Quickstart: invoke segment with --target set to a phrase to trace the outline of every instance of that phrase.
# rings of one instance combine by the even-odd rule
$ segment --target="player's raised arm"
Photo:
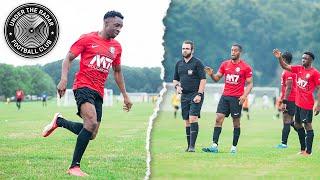
[[[213,81],[217,82],[221,79],[223,75],[219,72],[218,71],[215,75],[213,69],[211,67],[207,66],[206,65],[204,69],[207,75],[210,76]]]
[[[278,49],[274,49],[273,52],[274,55],[279,61],[280,66],[284,69],[289,71],[293,71],[291,69],[291,66],[286,63],[285,62],[282,56],[282,54],[280,50]]]
[[[63,61],[62,64],[61,77],[60,81],[57,86],[57,90],[60,97],[61,98],[65,93],[67,85],[68,75],[69,70],[71,66],[72,62],[75,58],[75,56],[72,52],[68,52],[67,56],[66,57]]]
[[[128,110],[129,112],[132,106],[132,103],[126,91],[125,84],[123,79],[123,75],[121,69],[121,65],[115,65],[114,67],[113,65],[114,74],[114,78],[117,85],[119,89],[123,96],[124,100],[124,104],[123,109],[128,112]]]

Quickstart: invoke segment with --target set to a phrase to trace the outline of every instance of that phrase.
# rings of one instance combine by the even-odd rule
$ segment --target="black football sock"
[[[195,144],[196,142],[199,129],[199,127],[198,122],[193,122],[195,123],[191,123],[190,130],[190,148],[195,148]]]
[[[223,127],[214,127],[213,136],[213,143],[214,143],[218,144],[219,138],[222,128]]]
[[[301,146],[301,150],[305,150],[306,148],[306,136],[305,129],[304,128],[301,128],[297,129],[297,130],[299,138],[300,146]]]
[[[189,149],[190,143],[190,126],[188,127],[186,127],[186,135],[188,147]]]
[[[314,135],[314,131],[312,130],[308,130],[306,136],[306,152],[309,154],[313,153],[312,152],[312,147]]]
[[[69,121],[63,118],[59,117],[57,119],[57,123],[58,127],[62,127],[67,129],[77,135],[79,134],[83,127],[83,123]]]
[[[240,128],[234,128],[233,135],[233,146],[237,146],[240,135]]]
[[[80,162],[83,155],[90,140],[92,135],[92,132],[89,131],[84,128],[80,131],[80,132],[78,136],[74,152],[71,167],[78,166],[80,166]]]
[[[285,124],[283,125],[282,134],[282,144],[288,145],[287,144],[287,142],[290,131],[290,124]]]

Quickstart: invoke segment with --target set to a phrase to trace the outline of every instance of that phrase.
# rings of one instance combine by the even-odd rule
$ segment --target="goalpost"
[[[60,106],[76,106],[76,103],[73,91],[72,89],[67,89],[64,96],[60,99],[59,96],[58,92],[57,95],[57,105]],[[111,89],[106,89],[105,87],[104,91],[103,104],[103,106],[112,106],[113,104],[113,90]]]
[[[217,106],[221,96],[223,92],[224,84],[218,83],[207,83],[206,86],[204,96],[204,102],[202,106],[202,112],[216,112]],[[265,94],[268,97],[269,101],[269,106],[273,108],[273,98],[279,96],[279,88],[275,87],[254,87],[251,92],[248,98],[249,98],[249,103],[250,107],[257,108],[262,108],[263,104],[262,103],[262,98]],[[173,83],[166,83],[166,88],[167,90],[165,94],[162,102],[160,106],[160,110],[163,111],[173,111],[173,108],[171,102],[175,89],[173,85]]]

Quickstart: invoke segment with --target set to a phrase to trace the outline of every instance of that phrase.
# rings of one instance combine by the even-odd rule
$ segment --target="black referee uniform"
[[[174,76],[174,80],[179,81],[182,88],[181,103],[182,117],[184,121],[189,120],[189,116],[198,116],[200,119],[200,113],[204,98],[204,94],[198,93],[199,86],[202,79],[206,79],[203,63],[198,59],[193,57],[187,62],[185,62],[184,59],[181,60],[176,63]],[[186,127],[186,132],[188,144],[188,149],[194,149],[194,147],[198,132],[198,124],[196,121],[195,123],[191,123],[190,127]],[[200,103],[196,103],[192,100],[198,95],[202,96]]]

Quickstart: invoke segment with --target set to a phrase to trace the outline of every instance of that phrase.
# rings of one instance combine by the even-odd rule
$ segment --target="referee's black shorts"
[[[198,116],[199,119],[200,117],[200,113],[204,98],[204,95],[201,96],[201,100],[199,103],[195,103],[193,100],[198,93],[199,92],[194,92],[190,93],[183,93],[181,97],[181,104],[182,116],[183,120],[188,120],[189,118],[189,116]]]

